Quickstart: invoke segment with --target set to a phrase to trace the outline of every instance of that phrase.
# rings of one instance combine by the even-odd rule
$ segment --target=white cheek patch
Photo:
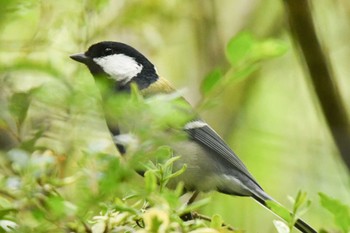
[[[132,58],[123,54],[114,54],[107,56],[93,59],[95,63],[99,65],[104,71],[106,73],[111,76],[115,80],[124,84],[128,83],[131,79],[141,72],[141,71],[143,67],[139,64]]]

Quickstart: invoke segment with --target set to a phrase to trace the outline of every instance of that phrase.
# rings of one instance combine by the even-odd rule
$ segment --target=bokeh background
[[[3,100],[12,93],[26,93],[36,87],[45,86],[45,90],[35,97],[30,105],[24,127],[20,128],[4,109],[1,114],[2,138],[10,138],[4,145],[9,147],[32,136],[32,129],[45,124],[45,137],[40,138],[37,144],[48,147],[57,154],[80,153],[79,147],[87,147],[92,151],[103,151],[115,153],[103,120],[95,121],[98,116],[98,94],[89,71],[68,58],[70,54],[85,51],[90,44],[104,40],[120,41],[129,44],[143,52],[156,66],[159,73],[184,92],[185,98],[195,106],[199,106],[203,98],[200,88],[203,79],[216,68],[224,73],[231,72],[226,50],[228,42],[243,31],[258,40],[277,40],[286,48],[284,54],[257,62],[257,68],[243,78],[232,78],[220,92],[215,94],[214,101],[208,106],[199,109],[202,116],[229,144],[240,157],[267,192],[286,206],[291,207],[287,197],[296,195],[299,190],[306,191],[312,204],[304,218],[318,229],[322,228],[333,229],[334,225],[332,215],[320,206],[318,193],[321,192],[350,204],[348,171],[339,156],[330,134],[310,83],[307,78],[299,52],[292,40],[283,2],[275,0],[209,0],[205,1],[153,0],[149,1],[133,0],[89,0],[75,1],[1,0],[0,19],[0,59],[2,110],[7,103]],[[343,0],[313,0],[312,12],[319,39],[332,65],[340,92],[349,113],[350,91],[350,43],[350,2]],[[275,232],[272,222],[276,217],[249,198],[238,198],[216,193],[202,194],[211,197],[211,202],[202,209],[202,213],[210,215],[217,213],[223,216],[225,222],[249,232]],[[81,93],[67,99],[66,95],[72,88]],[[74,104],[80,97],[87,100],[78,108]],[[67,109],[67,102],[76,107]],[[19,98],[19,103],[23,103],[24,99]],[[89,118],[83,118],[89,112]],[[82,125],[91,127],[75,127]]]

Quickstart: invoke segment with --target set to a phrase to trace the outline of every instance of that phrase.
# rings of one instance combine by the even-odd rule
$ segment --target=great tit
[[[186,163],[187,168],[184,173],[177,178],[177,181],[182,181],[186,190],[205,191],[215,190],[226,194],[238,196],[249,196],[253,198],[258,202],[268,208],[266,201],[276,202],[266,193],[254,178],[243,163],[218,134],[205,122],[196,118],[184,125],[183,130],[188,134],[188,140],[173,148],[175,154],[181,155],[179,160],[175,162],[180,167]],[[88,67],[93,76],[105,78],[109,80],[111,89],[113,93],[124,92],[130,92],[132,83],[136,84],[139,90],[146,96],[161,93],[171,93],[176,91],[168,81],[158,75],[156,68],[144,55],[134,48],[124,43],[109,41],[104,41],[91,45],[85,53],[76,54],[69,56],[74,60],[84,64]],[[295,223],[296,228],[305,233],[317,232],[300,218]],[[117,134],[121,133],[116,128],[110,127],[111,134]]]

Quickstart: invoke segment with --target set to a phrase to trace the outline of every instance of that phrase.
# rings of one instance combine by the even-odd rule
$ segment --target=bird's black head
[[[131,82],[135,82],[140,90],[147,88],[150,85],[158,80],[158,76],[154,65],[143,55],[138,51],[130,46],[120,42],[104,41],[92,45],[85,53],[72,55],[70,57],[74,60],[82,63],[86,65],[94,76],[106,76],[116,81],[116,87],[119,89],[124,89],[129,90]]]

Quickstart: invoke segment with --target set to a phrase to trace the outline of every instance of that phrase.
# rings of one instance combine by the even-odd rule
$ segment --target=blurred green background
[[[182,89],[187,100],[197,107],[204,101],[200,90],[202,79],[216,68],[227,74],[234,72],[227,59],[227,44],[237,34],[244,32],[259,41],[274,40],[287,49],[278,56],[253,63],[254,70],[242,78],[233,78],[218,92],[211,96],[208,106],[199,108],[201,115],[229,144],[268,193],[283,204],[290,207],[287,196],[295,196],[299,190],[306,191],[313,204],[304,218],[318,229],[323,228],[332,229],[334,225],[331,214],[320,207],[318,193],[323,192],[346,203],[350,203],[348,174],[333,143],[310,84],[305,77],[301,60],[290,36],[286,15],[282,1],[272,0],[226,0],[188,1],[170,0],[166,1],[114,0],[55,1],[51,0],[1,0],[0,17],[0,68],[2,112],[1,128],[5,130],[4,137],[15,138],[20,141],[25,141],[33,136],[33,129],[43,129],[45,137],[40,137],[36,145],[48,148],[59,155],[81,154],[81,147],[94,151],[115,152],[99,110],[98,94],[88,70],[70,60],[69,55],[86,50],[90,44],[104,40],[120,41],[129,44],[143,52],[156,66],[160,74],[170,80],[177,88]],[[313,15],[320,41],[331,61],[342,96],[347,108],[350,98],[350,43],[350,2],[343,0],[321,0],[313,3]],[[249,232],[274,232],[272,221],[275,217],[249,198],[237,198],[211,192],[202,196],[212,196],[211,202],[203,208],[202,212],[209,215],[217,213],[223,216],[225,222]],[[26,93],[38,86],[44,86],[30,104],[26,119],[12,119],[6,109],[8,97],[16,93]],[[21,105],[28,98],[16,97]],[[78,94],[66,95],[73,90]],[[2,166],[6,166],[6,160],[2,160]],[[8,128],[12,133],[7,136]],[[24,126],[18,123],[24,121]]]

